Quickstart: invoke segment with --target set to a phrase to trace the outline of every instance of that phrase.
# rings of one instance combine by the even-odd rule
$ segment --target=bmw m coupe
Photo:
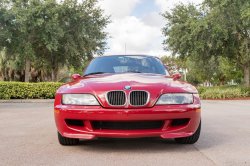
[[[54,106],[54,115],[58,133],[59,143],[63,145],[73,145],[78,144],[79,139],[92,139],[96,137],[128,138],[147,137],[151,137],[174,138],[177,143],[190,144],[197,142],[201,129],[201,106],[198,93],[196,87],[184,81],[180,81],[181,75],[175,74],[171,76],[161,60],[156,57],[145,55],[107,55],[93,58],[81,76],[75,73],[72,77],[74,81],[63,85],[57,89]]]

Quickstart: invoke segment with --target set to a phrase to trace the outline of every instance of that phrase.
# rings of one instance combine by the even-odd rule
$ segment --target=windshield
[[[99,57],[92,60],[85,71],[84,74],[85,75],[92,73],[100,72],[111,73],[112,73],[135,72],[160,74],[170,76],[166,68],[160,60],[154,57],[146,56],[102,56],[104,57]]]

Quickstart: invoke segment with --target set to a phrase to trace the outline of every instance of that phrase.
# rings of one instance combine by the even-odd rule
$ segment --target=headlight
[[[63,94],[62,97],[62,104],[71,105],[100,105],[96,99],[92,94]]]
[[[193,96],[192,94],[184,93],[165,93],[167,94],[162,94],[158,101],[157,101],[156,105],[163,105],[180,104],[192,104],[193,102]]]

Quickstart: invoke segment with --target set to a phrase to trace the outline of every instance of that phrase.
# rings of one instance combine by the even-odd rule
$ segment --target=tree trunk
[[[14,80],[15,78],[15,74],[13,70],[10,70],[10,81],[16,81]]]
[[[220,86],[224,85],[224,80],[220,80]]]
[[[32,77],[32,82],[37,82],[38,78],[38,76],[34,75]]]
[[[5,76],[5,72],[3,70],[2,73],[2,80],[0,81],[4,81]]]
[[[52,82],[57,82],[57,69],[56,68],[52,68]]]
[[[207,81],[209,80],[205,80],[204,87],[207,87]]]
[[[53,61],[52,64],[52,74],[51,72],[52,78],[52,82],[57,82],[58,68],[57,54],[54,52],[52,52]]]
[[[29,78],[30,68],[30,58],[27,57],[26,60],[25,74],[25,82],[29,82]]]
[[[4,81],[9,81],[9,74],[8,73],[9,69],[6,67],[5,66],[4,73],[5,76],[4,79],[5,77]]]
[[[39,70],[38,73],[38,77],[40,82],[43,82],[43,79],[41,70]]]
[[[25,70],[23,68],[20,73],[19,81],[22,82],[26,81],[25,80]]]
[[[249,87],[249,67],[245,67],[244,70],[244,87]]]
[[[52,80],[52,74],[51,74],[48,72],[47,71],[44,79],[44,81],[49,82],[53,81]]]

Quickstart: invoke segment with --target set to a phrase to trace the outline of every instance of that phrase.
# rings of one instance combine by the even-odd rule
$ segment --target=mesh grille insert
[[[130,99],[129,97],[130,101],[130,104],[133,106],[139,106],[146,105],[148,100],[149,94],[145,91],[132,91],[130,94]]]
[[[92,124],[94,129],[98,129],[115,130],[139,130],[156,129],[160,129],[162,127],[163,123],[163,121],[142,121],[124,122],[118,122],[100,121],[93,121],[93,123]]]
[[[125,105],[126,101],[126,95],[124,91],[111,91],[107,93],[107,99],[110,105],[120,106]]]

